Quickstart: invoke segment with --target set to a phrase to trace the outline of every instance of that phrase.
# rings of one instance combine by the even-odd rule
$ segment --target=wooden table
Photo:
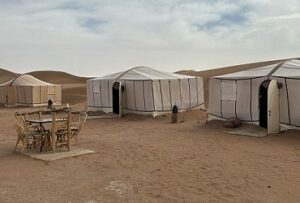
[[[38,130],[41,132],[37,132],[41,134],[41,136],[46,136],[47,132],[46,134],[46,130],[44,124],[50,123],[52,122],[52,118],[47,118],[49,119],[26,119],[26,122],[30,124],[37,124],[39,125],[41,130]],[[43,147],[45,143],[44,140],[43,140],[41,144],[40,151],[41,152],[43,151]],[[52,146],[52,143],[51,144]]]
[[[56,148],[56,133],[55,135],[56,129],[55,122],[52,121],[55,120],[57,122],[62,121],[66,121],[66,119],[64,118],[56,118],[56,114],[54,113],[53,112],[52,118],[33,119],[26,119],[26,123],[27,122],[31,124],[39,124],[43,130],[45,132],[40,132],[46,134],[46,130],[44,126],[44,124],[52,124],[51,131],[51,143],[52,151],[55,152]]]

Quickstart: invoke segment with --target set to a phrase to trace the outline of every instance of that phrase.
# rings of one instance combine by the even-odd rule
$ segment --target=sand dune
[[[78,84],[86,83],[86,80],[89,79],[85,77],[81,77],[69,74],[69,73],[58,71],[36,71],[27,73],[39,79],[50,83],[59,84]]]
[[[0,83],[6,82],[7,81],[17,76],[19,74],[11,72],[7,70],[3,69],[0,68]]]

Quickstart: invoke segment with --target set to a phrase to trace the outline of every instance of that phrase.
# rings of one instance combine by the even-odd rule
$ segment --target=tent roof
[[[279,77],[296,78],[300,78],[300,60],[289,60],[287,61],[275,64],[252,69],[243,71],[236,72],[234,73],[217,76],[213,77],[215,78],[222,79],[243,79],[261,77],[274,76]]]
[[[92,79],[93,80],[107,80],[114,79],[133,80],[154,80],[173,79],[196,78],[194,77],[196,76],[190,76],[172,73],[165,72],[156,70],[148,67],[140,66],[142,67],[137,67],[130,69],[126,71],[116,73],[96,78]]]
[[[0,85],[1,86],[44,86],[53,85],[53,84],[45,82],[36,78],[32,76],[27,74],[23,74],[13,79],[8,81],[1,84]]]

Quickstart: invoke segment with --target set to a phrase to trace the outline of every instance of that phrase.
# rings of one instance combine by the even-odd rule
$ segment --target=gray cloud
[[[135,0],[128,1],[114,0],[86,0],[68,1],[64,0],[42,1],[38,0],[24,1],[8,1],[0,0],[1,5],[0,10],[0,66],[10,68],[14,71],[21,72],[30,71],[34,69],[59,69],[76,74],[98,76],[122,70],[139,65],[145,65],[168,71],[174,71],[187,68],[197,69],[223,66],[279,58],[299,56],[300,12],[300,6],[297,0],[288,0],[284,3],[278,0],[247,0],[243,1],[229,0],[208,1],[176,0],[139,1]]]

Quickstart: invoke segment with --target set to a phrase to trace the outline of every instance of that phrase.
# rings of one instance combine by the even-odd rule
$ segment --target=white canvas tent
[[[237,117],[243,121],[252,122],[259,124],[263,127],[270,125],[270,116],[278,115],[280,125],[300,127],[300,89],[300,60],[291,60],[280,63],[224,75],[214,77],[209,79],[209,110],[208,108],[209,120],[219,118],[224,119],[232,117]],[[275,108],[279,109],[270,109],[276,104],[277,96],[272,93],[277,91],[268,89],[271,80],[277,81],[278,97],[278,104]],[[265,121],[266,117],[268,125],[264,126]]]
[[[170,112],[173,105],[177,105],[180,110],[184,110],[204,107],[203,90],[203,83],[202,78],[196,77],[163,72],[146,67],[136,67],[126,71],[88,80],[87,85],[87,111],[94,111],[101,110],[107,112],[114,112],[114,105],[117,101],[117,107],[119,105],[122,113],[131,112],[143,114],[149,114],[155,116],[162,113]],[[119,95],[114,96],[113,91],[113,86],[115,82],[120,82],[122,91]]]
[[[30,75],[25,74],[17,77],[4,83],[0,84],[0,104],[7,106],[40,106],[47,105],[50,98],[53,102],[53,104],[57,105],[61,104],[61,86],[47,83],[36,78]]]

